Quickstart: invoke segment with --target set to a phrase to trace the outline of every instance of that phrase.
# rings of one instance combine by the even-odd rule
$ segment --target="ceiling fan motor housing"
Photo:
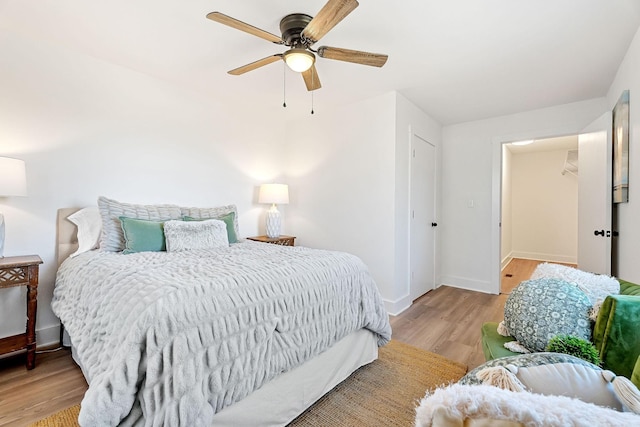
[[[312,19],[312,17],[306,14],[297,13],[293,14],[290,14],[281,19],[280,28],[282,35],[282,39],[285,45],[294,47],[299,46],[304,48],[308,47],[301,38],[301,33]]]

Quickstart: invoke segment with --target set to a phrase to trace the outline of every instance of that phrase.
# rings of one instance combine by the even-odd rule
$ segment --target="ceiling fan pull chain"
[[[314,112],[314,92],[312,89],[311,94],[311,113],[313,116]],[[312,87],[316,86],[315,85],[314,79],[315,77],[315,72],[312,72]]]
[[[287,107],[286,102],[286,62],[285,64],[283,60],[283,102],[283,107],[285,108]]]

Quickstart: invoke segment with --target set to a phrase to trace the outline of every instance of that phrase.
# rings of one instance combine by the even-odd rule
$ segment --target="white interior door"
[[[612,116],[609,111],[592,123],[579,134],[578,142],[579,146],[578,195],[578,269],[600,274],[611,274],[611,221],[612,187],[611,167],[612,141],[611,137],[612,121]]]
[[[411,143],[412,147],[410,195],[411,205],[410,236],[410,296],[413,301],[435,287],[435,189],[436,179],[435,156],[435,147],[425,140],[413,134]]]

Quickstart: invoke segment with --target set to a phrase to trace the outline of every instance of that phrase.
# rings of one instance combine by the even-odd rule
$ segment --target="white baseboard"
[[[398,315],[407,309],[412,305],[412,301],[409,295],[403,297],[398,300],[394,301],[387,300],[383,300],[386,309],[389,315],[393,315],[394,316]]]
[[[59,324],[36,330],[36,342],[38,348],[43,347],[55,345],[59,344],[60,338],[60,324]]]
[[[514,258],[514,257],[512,253],[509,253],[501,262],[501,272]]]
[[[577,264],[577,256],[569,255],[547,254],[543,253],[525,252],[512,252],[512,258],[519,258],[523,259],[543,261],[552,262],[573,264]]]
[[[491,294],[496,294],[492,290],[491,282],[453,276],[442,276],[441,281],[439,286],[443,285],[469,290]],[[498,288],[499,291],[499,285]]]

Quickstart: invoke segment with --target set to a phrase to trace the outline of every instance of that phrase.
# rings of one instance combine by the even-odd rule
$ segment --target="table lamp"
[[[23,160],[16,159],[5,157],[0,157],[0,197],[15,196],[26,196],[26,177],[25,164]],[[4,257],[5,223],[3,214],[0,211],[0,258]]]
[[[262,204],[272,204],[271,208],[267,211],[266,220],[266,235],[270,238],[276,238],[280,236],[281,220],[280,213],[277,208],[276,204],[288,204],[289,202],[288,186],[285,184],[264,184],[260,186],[258,202]]]

